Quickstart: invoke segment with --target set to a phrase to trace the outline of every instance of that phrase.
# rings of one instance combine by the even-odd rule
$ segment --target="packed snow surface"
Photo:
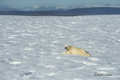
[[[65,16],[58,17],[60,16],[5,16],[1,15],[0,18],[0,80],[120,80],[120,15],[108,15],[88,16],[73,16],[69,17]],[[64,46],[65,45],[71,45],[73,46],[82,48],[89,52],[92,56],[93,57],[85,57],[73,55],[66,55],[60,54],[65,51]]]

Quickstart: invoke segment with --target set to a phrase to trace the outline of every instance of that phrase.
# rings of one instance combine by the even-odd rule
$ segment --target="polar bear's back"
[[[87,56],[91,56],[89,53],[81,48],[72,48],[71,53],[72,51],[72,54],[76,55]]]

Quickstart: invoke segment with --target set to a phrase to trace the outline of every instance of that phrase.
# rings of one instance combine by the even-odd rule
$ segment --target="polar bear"
[[[65,54],[70,54],[77,55],[90,57],[91,55],[86,51],[80,48],[74,47],[69,45],[65,45],[65,49],[68,50],[62,53]]]

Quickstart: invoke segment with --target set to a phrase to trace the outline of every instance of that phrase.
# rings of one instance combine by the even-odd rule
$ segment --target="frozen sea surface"
[[[96,16],[76,16],[72,17],[42,16],[0,16],[0,80],[120,80],[120,15],[100,15]],[[65,55],[61,54],[61,53],[66,50],[64,49],[64,45],[70,45],[82,48],[88,51],[93,56],[88,58],[86,57],[71,55]]]

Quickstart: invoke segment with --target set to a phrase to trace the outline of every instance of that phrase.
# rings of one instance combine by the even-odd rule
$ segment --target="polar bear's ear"
[[[68,47],[70,45],[64,45],[64,47]]]

